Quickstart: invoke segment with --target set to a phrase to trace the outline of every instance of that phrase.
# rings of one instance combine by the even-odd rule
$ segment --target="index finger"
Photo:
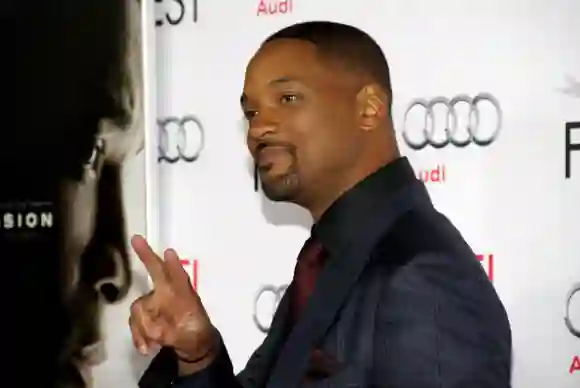
[[[158,285],[167,282],[167,277],[163,261],[152,249],[144,237],[136,235],[131,238],[131,245],[144,265],[152,280],[154,285]]]

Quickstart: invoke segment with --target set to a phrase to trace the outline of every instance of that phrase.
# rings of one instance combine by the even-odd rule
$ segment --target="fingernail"
[[[178,257],[177,253],[174,249],[168,248],[164,253],[164,259],[167,260],[173,260],[178,259]]]
[[[138,247],[140,243],[141,245],[143,238],[143,237],[139,235],[134,235],[131,239],[131,246],[134,248]]]
[[[139,348],[140,353],[143,355],[147,355],[148,351],[148,350],[147,346],[143,345],[142,344]]]

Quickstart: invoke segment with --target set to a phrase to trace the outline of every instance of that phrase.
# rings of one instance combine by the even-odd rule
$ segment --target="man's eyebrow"
[[[272,80],[268,82],[268,85],[276,85],[295,82],[300,82],[300,80],[299,79],[288,76],[284,76]],[[248,98],[246,94],[242,93],[241,97],[240,98],[240,103],[243,108],[247,103]]]
[[[294,82],[298,82],[300,81],[296,78],[294,78],[287,76],[283,76],[285,77],[281,77],[271,80],[269,83],[269,85],[273,85],[287,83]]]

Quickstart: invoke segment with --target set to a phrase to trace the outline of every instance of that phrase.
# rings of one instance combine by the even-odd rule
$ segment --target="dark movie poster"
[[[9,2],[1,12],[2,60],[2,88],[0,150],[0,256],[2,268],[1,292],[3,336],[0,387],[37,387],[82,388],[91,386],[91,367],[102,361],[102,312],[106,305],[124,300],[132,283],[123,198],[124,167],[128,159],[134,158],[143,141],[142,113],[141,38],[140,3],[136,0],[52,0],[33,2]]]

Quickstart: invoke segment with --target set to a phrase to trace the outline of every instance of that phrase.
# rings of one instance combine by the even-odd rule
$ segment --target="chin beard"
[[[294,202],[298,192],[298,179],[296,175],[292,174],[274,178],[267,182],[261,181],[262,190],[265,196],[270,200],[276,202]]]

